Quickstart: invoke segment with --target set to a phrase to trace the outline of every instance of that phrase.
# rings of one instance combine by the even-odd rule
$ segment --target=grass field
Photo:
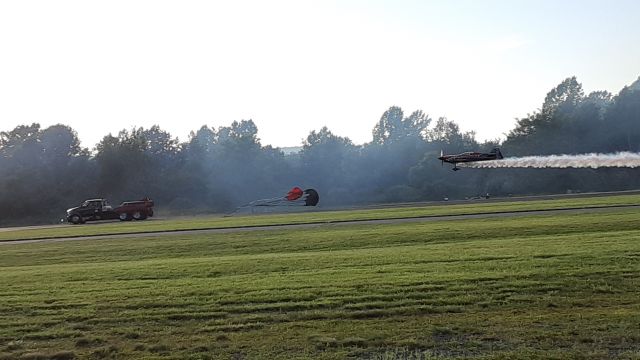
[[[195,229],[226,228],[245,226],[254,226],[286,224],[320,223],[342,221],[381,219],[486,213],[506,212],[550,209],[635,205],[640,205],[640,195],[620,195],[616,196],[528,201],[472,203],[468,204],[420,206],[411,206],[396,208],[370,209],[347,211],[327,211],[281,214],[224,217],[218,216],[201,216],[190,218],[136,222],[124,222],[92,223],[88,225],[51,227],[44,229],[15,230],[7,229],[0,229],[0,241],[78,236],[109,234],[115,234]]]
[[[0,250],[0,359],[166,359],[321,359],[542,358],[640,359],[640,208],[593,214],[580,214],[367,226],[331,226],[293,231],[265,231],[245,233],[167,236],[129,239],[5,245]]]

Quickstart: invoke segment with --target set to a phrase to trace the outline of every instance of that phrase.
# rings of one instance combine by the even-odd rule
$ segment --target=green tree
[[[429,117],[420,110],[413,112],[409,117],[405,117],[401,108],[396,106],[392,106],[384,113],[373,129],[373,144],[386,144],[395,143],[409,139],[423,139],[426,131],[431,121]]]
[[[350,180],[351,165],[357,148],[350,139],[333,134],[326,126],[317,131],[311,131],[303,143],[303,147],[300,155],[302,164],[301,172],[304,183],[315,188],[323,193],[323,198],[325,203],[334,201],[348,192],[348,185]]]
[[[27,221],[31,219],[51,221],[56,221],[64,214],[60,212],[81,198],[93,184],[92,171],[87,149],[81,148],[76,132],[68,126],[55,125],[42,130],[39,124],[20,125],[10,131],[0,133],[0,224],[6,221]]]
[[[575,147],[578,140],[574,135],[580,125],[579,109],[585,99],[582,86],[574,76],[564,80],[547,94],[540,110],[518,120],[516,126],[509,134],[505,142],[505,147],[510,153],[519,155],[534,154],[549,154],[566,152]]]
[[[632,84],[622,89],[618,95],[614,98],[612,103],[607,109],[605,116],[606,127],[610,130],[604,134],[607,149],[610,151],[631,151],[636,152],[640,151],[640,77]]]
[[[575,76],[573,76],[563,81],[546,95],[541,111],[546,122],[551,123],[558,120],[559,116],[570,116],[584,99],[584,93],[581,85],[577,80]]]
[[[99,171],[100,185],[98,189],[100,196],[123,199],[133,196],[141,196],[146,195],[145,187],[151,179],[149,177],[150,156],[147,152],[148,143],[145,137],[143,128],[134,128],[130,131],[121,130],[116,137],[111,134],[106,136],[97,144],[95,158]]]

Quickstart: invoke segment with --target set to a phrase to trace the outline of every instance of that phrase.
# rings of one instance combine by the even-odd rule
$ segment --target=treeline
[[[81,148],[77,133],[66,125],[56,125],[44,129],[38,124],[24,125],[0,134],[0,225],[57,221],[64,216],[64,210],[87,198],[106,197],[116,202],[149,196],[155,200],[160,211],[190,213],[227,211],[254,199],[277,196],[296,185],[316,188],[321,196],[321,206],[463,198],[488,193],[495,195],[549,193],[572,191],[599,191],[635,188],[640,186],[640,172],[635,169],[470,169],[455,173],[436,159],[442,149],[449,153],[474,150],[487,151],[496,146],[502,146],[504,156],[595,152],[640,151],[640,79],[616,95],[601,91],[585,95],[580,84],[573,76],[550,91],[540,109],[518,121],[502,144],[497,141],[477,142],[474,132],[463,132],[456,123],[445,118],[434,120],[421,110],[407,114],[399,107],[391,106],[374,126],[372,142],[356,146],[350,139],[336,135],[325,127],[309,134],[299,153],[286,155],[280,149],[261,145],[253,120],[243,120],[217,128],[205,126],[191,133],[188,140],[182,143],[158,126],[134,128],[105,136],[93,149]]]

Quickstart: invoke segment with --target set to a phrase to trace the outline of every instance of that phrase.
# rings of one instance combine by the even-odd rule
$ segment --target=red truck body
[[[153,210],[154,202],[150,199],[147,198],[137,201],[124,202],[119,206],[112,210],[117,213],[122,221],[127,219],[121,219],[120,215],[125,214],[125,215],[130,215],[132,219],[143,220],[148,217],[152,217],[154,213]]]

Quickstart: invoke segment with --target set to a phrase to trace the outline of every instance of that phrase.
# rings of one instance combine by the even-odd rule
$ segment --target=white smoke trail
[[[640,167],[640,153],[622,152],[617,153],[603,154],[595,153],[572,155],[531,156],[510,158],[506,157],[501,160],[495,160],[462,164],[458,164],[465,167],[476,168],[589,168],[612,167],[620,167],[633,168]]]

